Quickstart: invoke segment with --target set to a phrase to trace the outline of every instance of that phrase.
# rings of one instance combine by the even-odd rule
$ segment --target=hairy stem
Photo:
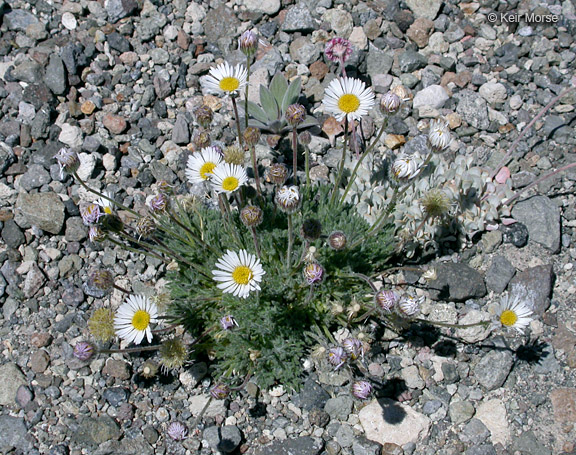
[[[335,182],[332,194],[330,201],[330,204],[333,204],[336,198],[339,193],[339,187],[341,180],[343,176],[344,166],[346,156],[348,135],[348,119],[349,118],[345,117],[344,140],[342,151],[342,155],[337,176]]]
[[[240,119],[238,113],[238,109],[236,101],[236,99],[233,95],[231,98],[232,101],[235,118],[237,130],[239,144],[242,149],[244,145],[243,142],[243,137],[240,123]]]
[[[287,217],[288,223],[288,246],[287,250],[286,269],[289,270],[291,265],[292,248],[293,244],[293,230],[292,215],[288,213]]]
[[[248,101],[249,85],[250,75],[251,61],[251,57],[247,55],[247,77],[245,91],[245,103],[244,101],[245,109],[245,129],[248,128]]]
[[[262,193],[260,183],[258,167],[256,157],[255,146],[251,146],[250,148],[250,152],[251,156],[253,169],[255,180],[257,192],[260,199],[262,199]]]

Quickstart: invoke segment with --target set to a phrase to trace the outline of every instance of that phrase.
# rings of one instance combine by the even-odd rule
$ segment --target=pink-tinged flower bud
[[[243,224],[248,227],[253,227],[257,226],[261,224],[263,220],[263,210],[256,206],[250,205],[244,207],[240,212],[240,218]]]
[[[188,433],[188,429],[183,423],[179,422],[172,422],[167,429],[167,433],[170,438],[176,441],[180,441],[185,439]]]
[[[75,346],[73,352],[74,356],[80,360],[85,361],[90,359],[94,353],[94,349],[93,345],[85,341],[79,341]]]
[[[325,50],[325,54],[327,58],[331,61],[335,62],[344,63],[348,60],[351,55],[353,51],[351,43],[346,39],[339,37],[337,37],[330,40],[327,44]]]
[[[382,289],[376,294],[375,298],[376,302],[380,307],[383,310],[387,313],[390,313],[394,308],[398,301],[398,296],[394,291],[390,290],[386,290]]]
[[[347,338],[342,342],[342,346],[349,355],[352,360],[356,360],[356,359],[364,356],[364,350],[363,345],[361,341],[355,338]]]
[[[194,111],[196,119],[201,126],[206,129],[211,125],[213,118],[213,112],[210,107],[206,105],[202,105]]]
[[[266,180],[277,185],[283,185],[287,179],[289,174],[289,170],[288,170],[287,166],[282,163],[273,163],[268,169],[266,173]]]
[[[164,212],[168,206],[168,201],[169,203],[167,196],[163,193],[159,193],[151,199],[149,203],[149,207],[152,212]]]
[[[347,242],[347,238],[343,231],[334,231],[329,235],[328,240],[329,247],[335,250],[341,250],[346,247]]]
[[[227,398],[230,393],[230,390],[228,386],[224,384],[218,384],[212,388],[210,392],[211,396],[215,399],[220,400]]]
[[[234,327],[238,327],[238,324],[234,317],[230,315],[226,315],[220,319],[220,324],[223,330],[230,330],[234,328]]]
[[[290,126],[295,127],[299,125],[305,120],[306,116],[306,110],[304,106],[296,103],[291,105],[286,109],[285,116],[286,120]]]
[[[381,98],[380,105],[381,110],[386,113],[391,114],[396,113],[399,109],[402,101],[398,95],[390,91]]]
[[[319,283],[322,281],[324,274],[324,270],[320,264],[314,262],[306,265],[303,271],[304,276],[308,284],[311,285]]]
[[[369,397],[372,391],[372,386],[369,382],[365,381],[355,381],[352,386],[352,392],[353,396],[359,399],[363,400]]]
[[[327,353],[329,363],[335,366],[335,370],[339,368],[345,363],[348,358],[346,351],[341,347],[336,347],[329,349],[328,354]]]
[[[248,57],[252,56],[257,52],[259,41],[257,35],[251,30],[247,30],[241,35],[238,41],[238,46],[241,51]]]

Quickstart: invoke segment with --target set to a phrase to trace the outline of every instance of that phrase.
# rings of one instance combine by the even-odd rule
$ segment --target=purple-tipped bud
[[[405,295],[399,300],[397,307],[398,313],[402,316],[410,318],[417,314],[420,310],[421,298],[409,295]]]
[[[98,223],[100,219],[104,214],[101,210],[99,205],[94,203],[90,203],[80,207],[80,214],[85,225],[90,226]]]
[[[394,308],[398,301],[398,296],[394,291],[390,290],[385,290],[383,289],[378,292],[375,296],[376,303],[380,306],[381,309],[388,313],[390,313]]]
[[[205,131],[200,131],[195,135],[193,139],[193,143],[197,150],[201,150],[201,149],[209,147],[211,142],[210,135]]]
[[[230,315],[226,315],[220,319],[220,324],[223,330],[230,330],[234,328],[234,327],[238,327],[238,324],[234,317]]]
[[[308,284],[311,285],[319,283],[322,281],[324,274],[324,268],[319,264],[314,262],[306,265],[303,271],[304,276]]]
[[[335,370],[339,368],[345,363],[348,358],[346,351],[341,347],[336,347],[329,349],[328,354],[327,353],[329,363],[335,366]]]
[[[261,224],[263,220],[263,210],[256,206],[250,205],[244,207],[240,212],[240,218],[243,224],[248,227],[253,227],[257,226]]]
[[[230,393],[230,389],[227,385],[223,384],[220,383],[213,387],[210,392],[211,396],[215,399],[220,400],[227,398]]]
[[[353,396],[359,399],[363,400],[369,397],[372,391],[372,386],[369,382],[365,381],[355,381],[352,386],[352,392]]]
[[[244,140],[247,146],[250,147],[254,147],[258,142],[261,136],[261,133],[259,129],[254,127],[250,127],[246,128],[243,134]]]
[[[202,105],[194,111],[196,119],[201,126],[206,129],[211,125],[213,118],[213,112],[210,107],[206,105]]]
[[[381,98],[380,105],[381,110],[386,113],[391,114],[396,113],[399,109],[402,101],[398,95],[390,91]]]
[[[287,108],[285,113],[285,117],[289,125],[293,127],[297,127],[299,125],[305,120],[306,116],[306,110],[304,106],[296,103],[291,105]]]
[[[273,163],[268,169],[266,173],[266,180],[277,185],[283,185],[287,179],[289,174],[289,170],[288,170],[287,166],[282,163]]]
[[[147,237],[154,232],[155,228],[156,228],[154,220],[149,216],[145,216],[138,219],[135,227],[136,231],[140,237]]]
[[[167,433],[170,438],[176,441],[180,441],[185,439],[188,433],[188,429],[183,423],[179,422],[172,422],[167,429]]]
[[[164,193],[159,193],[151,199],[149,203],[149,207],[152,212],[164,212],[168,206],[169,201],[167,197]]]
[[[114,278],[112,274],[109,270],[104,269],[100,270],[95,270],[90,273],[88,277],[87,283],[88,287],[97,289],[103,291],[107,291],[111,289],[114,285]]]
[[[358,358],[363,357],[364,353],[363,345],[361,341],[355,338],[346,338],[342,343],[343,348],[349,355],[352,360],[356,360]]]
[[[79,341],[75,346],[73,352],[74,356],[80,360],[85,361],[90,359],[94,353],[94,349],[93,345],[85,341]]]
[[[325,50],[325,54],[327,58],[331,61],[335,62],[344,63],[348,60],[351,55],[353,51],[351,43],[346,39],[339,37],[337,37],[330,40],[327,44]]]
[[[71,174],[75,173],[79,168],[81,164],[77,153],[69,150],[65,148],[61,148],[58,152],[54,157],[57,161],[60,167],[60,174],[62,179],[65,172]]]
[[[238,41],[238,46],[241,51],[248,57],[252,56],[257,52],[259,41],[257,36],[252,30],[246,30],[240,37]]]
[[[343,231],[335,231],[329,235],[328,239],[328,243],[331,248],[335,250],[341,250],[346,247],[347,242],[347,238]]]
[[[170,186],[166,180],[161,180],[157,182],[157,189],[159,193],[162,193],[166,195],[170,194],[173,192],[173,188],[171,185]]]

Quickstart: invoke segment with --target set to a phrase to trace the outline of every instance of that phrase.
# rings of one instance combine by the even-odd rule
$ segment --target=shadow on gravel
[[[531,364],[535,364],[539,363],[550,354],[544,350],[549,346],[548,343],[539,341],[536,339],[532,340],[527,340],[527,342],[516,349],[515,353],[516,359],[520,361],[524,361]]]

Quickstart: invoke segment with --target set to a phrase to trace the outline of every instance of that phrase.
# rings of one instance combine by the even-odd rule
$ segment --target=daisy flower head
[[[218,193],[222,193],[231,194],[247,182],[248,178],[245,168],[241,166],[227,163],[224,162],[216,167],[213,172],[211,181],[213,189]]]
[[[352,392],[353,396],[359,399],[363,400],[369,397],[372,391],[372,386],[369,382],[365,381],[355,381],[352,386]]]
[[[413,178],[418,175],[421,164],[420,156],[416,153],[412,155],[401,153],[398,157],[394,162],[392,166],[392,169],[395,176],[398,179],[408,180]]]
[[[352,46],[349,40],[340,37],[336,37],[327,42],[326,46],[325,51],[326,58],[332,62],[336,62],[345,63],[349,58],[353,52]]]
[[[135,344],[140,344],[145,336],[150,343],[152,339],[152,333],[149,324],[157,322],[158,313],[156,305],[150,301],[147,297],[139,295],[131,295],[118,309],[114,318],[114,328],[118,336],[122,339]]]
[[[198,183],[209,180],[214,170],[222,161],[222,156],[216,147],[207,147],[202,149],[199,153],[192,154],[188,159],[185,173],[187,178],[191,184]]]
[[[246,86],[247,80],[247,70],[241,65],[232,66],[227,62],[225,62],[211,69],[208,76],[204,79],[204,86],[208,92],[217,94],[230,95],[235,95],[241,91]]]
[[[325,110],[334,115],[337,120],[342,121],[345,117],[350,121],[359,120],[368,113],[375,103],[375,96],[371,88],[367,88],[364,82],[357,79],[344,77],[335,79],[326,87],[323,102]]]
[[[100,197],[98,200],[98,204],[102,209],[102,210],[105,214],[109,215],[113,214],[113,212],[114,204],[108,199],[112,199],[113,194],[109,191],[104,191],[103,194],[106,197]]]
[[[216,263],[216,269],[212,270],[213,279],[219,283],[217,287],[227,293],[232,293],[235,297],[247,298],[251,291],[260,290],[259,284],[262,280],[262,278],[265,273],[259,259],[254,255],[248,253],[245,249],[238,252],[228,250]]]
[[[450,132],[448,123],[442,120],[436,119],[431,122],[428,135],[428,139],[432,147],[433,151],[437,152],[441,152],[445,150],[450,144],[451,140]]]
[[[522,334],[524,329],[527,327],[532,319],[531,317],[533,313],[527,304],[521,300],[520,296],[511,297],[508,293],[501,299],[499,310],[499,321],[502,326],[515,329]]]
[[[298,186],[291,185],[293,186],[284,186],[276,192],[275,201],[278,207],[284,212],[288,214],[292,214],[299,208],[301,200]]]
[[[90,226],[94,225],[99,222],[100,218],[105,215],[101,210],[99,205],[92,203],[80,206],[80,214],[85,225]]]

